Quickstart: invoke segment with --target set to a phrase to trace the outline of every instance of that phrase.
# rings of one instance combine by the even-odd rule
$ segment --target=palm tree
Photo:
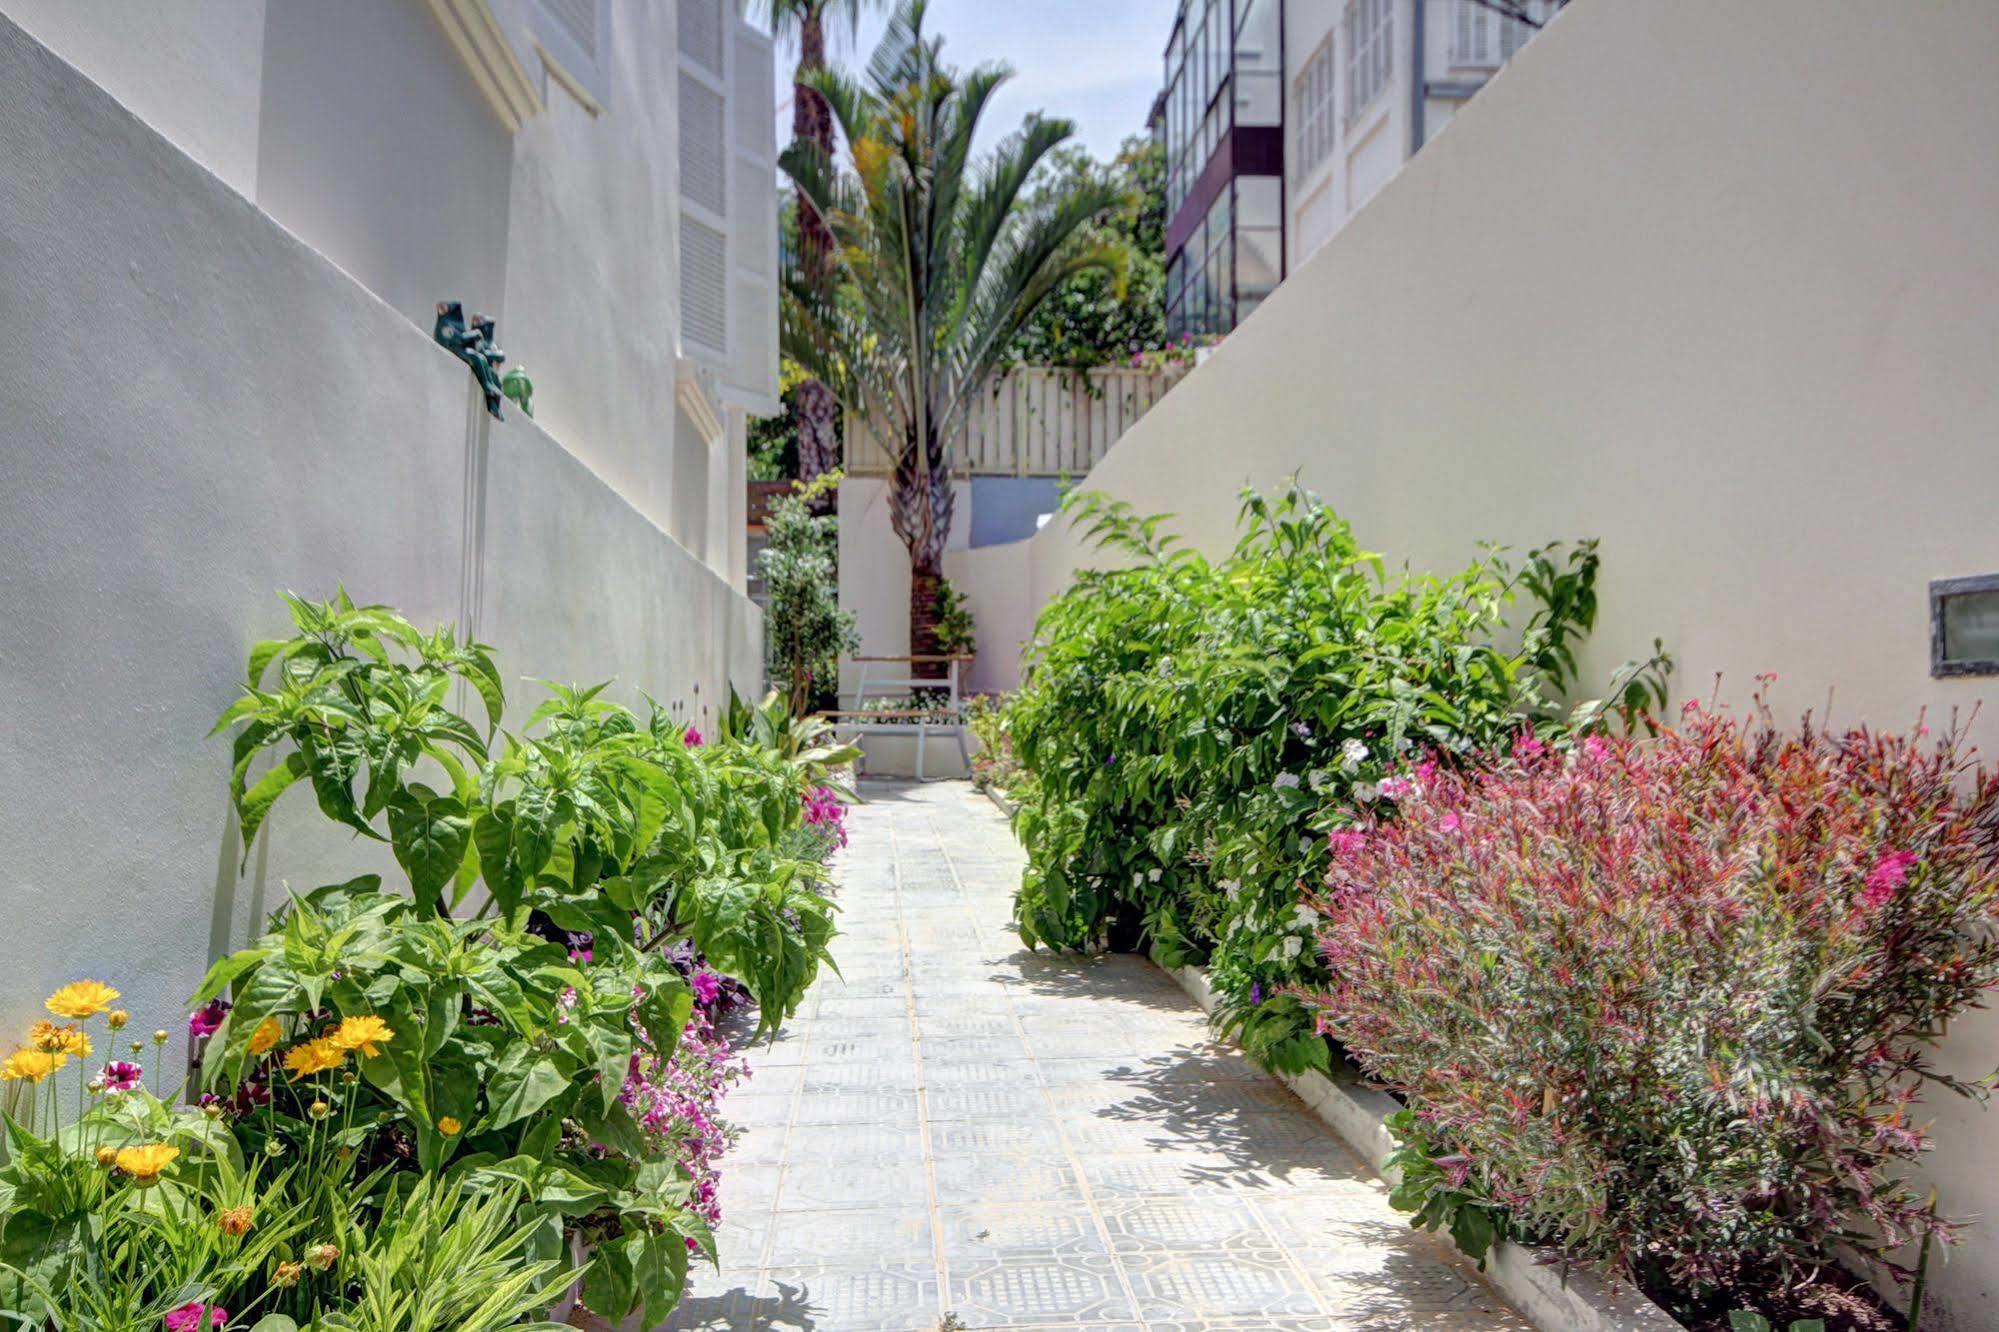
[[[824,71],[810,76],[838,124],[847,149],[843,167],[812,143],[797,142],[780,159],[808,212],[827,227],[838,282],[831,291],[799,274],[789,276],[783,296],[785,354],[832,389],[852,419],[869,419],[897,448],[890,492],[890,523],[911,554],[910,639],[913,654],[936,654],[937,592],[954,507],[946,441],[1035,306],[1075,275],[1095,269],[1124,274],[1124,246],[1088,235],[1087,223],[1122,197],[1110,182],[1094,175],[1026,195],[1037,165],[1074,132],[1069,121],[1034,115],[983,159],[974,159],[972,145],[983,114],[1012,71],[988,64],[962,74],[940,62],[942,40],[925,36],[926,0],[902,0],[862,80]]]
[[[829,159],[833,151],[833,121],[824,98],[808,80],[825,66],[827,22],[844,19],[856,37],[861,13],[879,7],[883,0],[759,0],[760,11],[778,39],[797,38],[799,54],[794,76],[793,105],[793,142],[814,144]],[[822,380],[806,379],[792,390],[800,481],[809,482],[832,468],[838,457],[838,400]],[[831,237],[823,223],[805,207],[801,196],[797,210],[799,263],[804,273],[821,286],[830,278]]]

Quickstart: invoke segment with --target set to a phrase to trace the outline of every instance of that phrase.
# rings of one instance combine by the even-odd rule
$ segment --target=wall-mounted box
[[[1999,573],[1935,580],[1930,583],[1931,664],[1933,677],[1999,675]]]

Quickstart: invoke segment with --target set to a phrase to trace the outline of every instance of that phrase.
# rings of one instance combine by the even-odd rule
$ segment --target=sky
[[[1113,155],[1123,138],[1143,131],[1146,114],[1163,78],[1162,52],[1170,32],[1174,0],[933,0],[926,27],[945,38],[944,57],[960,68],[1000,59],[1015,68],[1015,77],[1004,86],[983,117],[981,147],[1018,128],[1023,116],[1033,109],[1074,121],[1077,141],[1101,159]],[[829,33],[829,63],[857,70],[873,50],[887,21],[884,12],[862,18],[858,45],[843,22]],[[787,138],[790,131],[791,70],[796,62],[796,47],[779,49],[779,135]]]

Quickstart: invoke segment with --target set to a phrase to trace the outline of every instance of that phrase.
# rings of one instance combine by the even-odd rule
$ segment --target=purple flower
[[[1252,984],[1250,998],[1253,1006],[1257,1006],[1261,1004],[1263,1000],[1263,994],[1260,982],[1256,982]]]
[[[231,1006],[227,1002],[218,998],[191,1014],[188,1020],[190,1039],[203,1039],[215,1033],[220,1027]]]
[[[704,968],[695,971],[690,980],[690,985],[698,1001],[704,1005],[713,1004],[721,993],[721,984],[719,978],[712,972]]]
[[[140,1086],[143,1080],[143,1071],[140,1065],[129,1061],[115,1060],[108,1063],[103,1072],[104,1085],[107,1091],[120,1092],[132,1090]]]

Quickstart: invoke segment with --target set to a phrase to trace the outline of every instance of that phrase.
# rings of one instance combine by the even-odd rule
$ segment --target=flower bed
[[[642,718],[588,690],[553,689],[520,736],[493,737],[505,702],[490,651],[342,599],[291,605],[298,636],[253,651],[246,690],[216,729],[235,728],[233,794],[248,849],[275,800],[302,784],[325,815],[387,845],[409,880],[406,893],[369,874],[295,895],[259,941],[216,964],[192,1001],[193,1107],[160,1076],[165,1033],[94,1072],[83,1063],[127,1025],[111,987],[84,981],[49,998],[52,1016],[5,1064],[14,1121],[0,1187],[0,1303],[37,1326],[418,1329],[500,1328],[547,1310],[574,1281],[570,1238],[589,1244],[581,1295],[600,1314],[662,1320],[679,1299],[693,1255],[712,1256],[717,1158],[729,1139],[718,1102],[744,1071],[709,1016],[736,989],[754,1000],[765,1032],[792,1010],[826,959],[833,914],[808,813],[823,778],[810,753],[758,741],[741,708],[703,745],[665,708]],[[454,677],[484,701],[485,729],[444,706]],[[266,750],[273,766],[252,782],[251,767]]]

